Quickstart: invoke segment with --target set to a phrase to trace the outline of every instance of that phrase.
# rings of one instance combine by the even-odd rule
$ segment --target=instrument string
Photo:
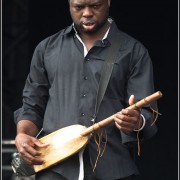
[[[102,157],[103,153],[105,152],[107,141],[107,134],[106,130],[102,130],[101,132],[94,133],[94,140],[97,146],[97,155],[95,163],[93,168],[93,172],[94,172],[98,162],[99,158]],[[105,134],[105,140],[103,140],[103,134]],[[102,143],[103,145],[103,150],[101,147]]]

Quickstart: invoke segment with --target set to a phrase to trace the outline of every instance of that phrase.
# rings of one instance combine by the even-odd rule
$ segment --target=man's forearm
[[[36,136],[38,133],[38,129],[37,127],[32,121],[28,120],[22,120],[18,122],[17,127],[17,134],[22,134],[20,133],[26,134],[32,136]]]

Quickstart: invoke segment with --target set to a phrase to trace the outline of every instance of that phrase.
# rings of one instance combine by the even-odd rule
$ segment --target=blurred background
[[[178,96],[178,0],[112,0],[110,11],[110,15],[114,18],[119,28],[137,39],[143,43],[149,51],[154,67],[154,71],[155,91],[161,90],[163,94],[163,98],[158,101],[159,111],[162,115],[158,119],[156,123],[159,130],[157,134],[150,140],[142,144],[141,149],[141,156],[136,158],[136,162],[142,175],[138,180],[177,180],[178,178]],[[16,178],[13,174],[10,164],[13,154],[16,150],[14,144],[14,140],[16,132],[12,113],[22,105],[22,90],[24,86],[25,80],[29,71],[29,67],[34,49],[39,42],[46,37],[55,33],[66,26],[72,24],[69,12],[68,5],[68,1],[54,0],[2,0],[2,120],[2,180],[12,180]],[[26,179],[33,179],[33,177],[25,178]]]

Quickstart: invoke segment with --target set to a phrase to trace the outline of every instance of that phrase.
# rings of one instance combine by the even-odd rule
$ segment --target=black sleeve
[[[46,71],[44,67],[43,61],[44,47],[42,43],[40,43],[36,48],[33,55],[31,64],[30,68],[30,72],[26,80],[25,86],[23,92],[23,105],[21,108],[14,112],[15,124],[19,121],[24,119],[33,121],[40,129],[42,127],[43,119],[46,106],[48,99],[49,84]]]

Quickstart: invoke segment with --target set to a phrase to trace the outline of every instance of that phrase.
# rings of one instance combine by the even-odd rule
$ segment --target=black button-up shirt
[[[34,122],[39,128],[43,128],[46,134],[50,133],[60,128],[74,124],[81,124],[87,126],[92,125],[92,118],[95,112],[95,105],[101,69],[106,57],[106,50],[111,44],[112,37],[119,33],[120,37],[119,48],[110,81],[98,113],[96,121],[102,120],[122,109],[128,106],[128,99],[131,94],[135,95],[136,101],[144,98],[154,92],[152,64],[147,50],[141,43],[118,29],[113,21],[108,35],[106,39],[102,41],[97,41],[85,57],[82,44],[75,35],[74,28],[70,26],[63,30],[43,40],[36,48],[33,56],[30,70],[23,93],[23,104],[22,108],[15,112],[15,122],[24,119],[28,119]],[[116,179],[134,174],[138,172],[130,154],[128,148],[125,144],[127,142],[136,141],[136,133],[126,134],[118,130],[113,123],[106,127],[106,130],[108,139],[105,152],[98,162],[95,172],[97,177],[108,180],[112,179]],[[52,169],[62,174],[67,178],[76,180],[75,172],[78,171],[78,158],[74,156],[59,165],[52,168]],[[156,126],[150,126],[152,119],[152,113],[143,108],[142,113],[146,119],[146,125],[143,131],[144,138],[150,138],[156,131]],[[88,143],[91,160],[94,164],[97,155],[96,146],[93,140]]]

